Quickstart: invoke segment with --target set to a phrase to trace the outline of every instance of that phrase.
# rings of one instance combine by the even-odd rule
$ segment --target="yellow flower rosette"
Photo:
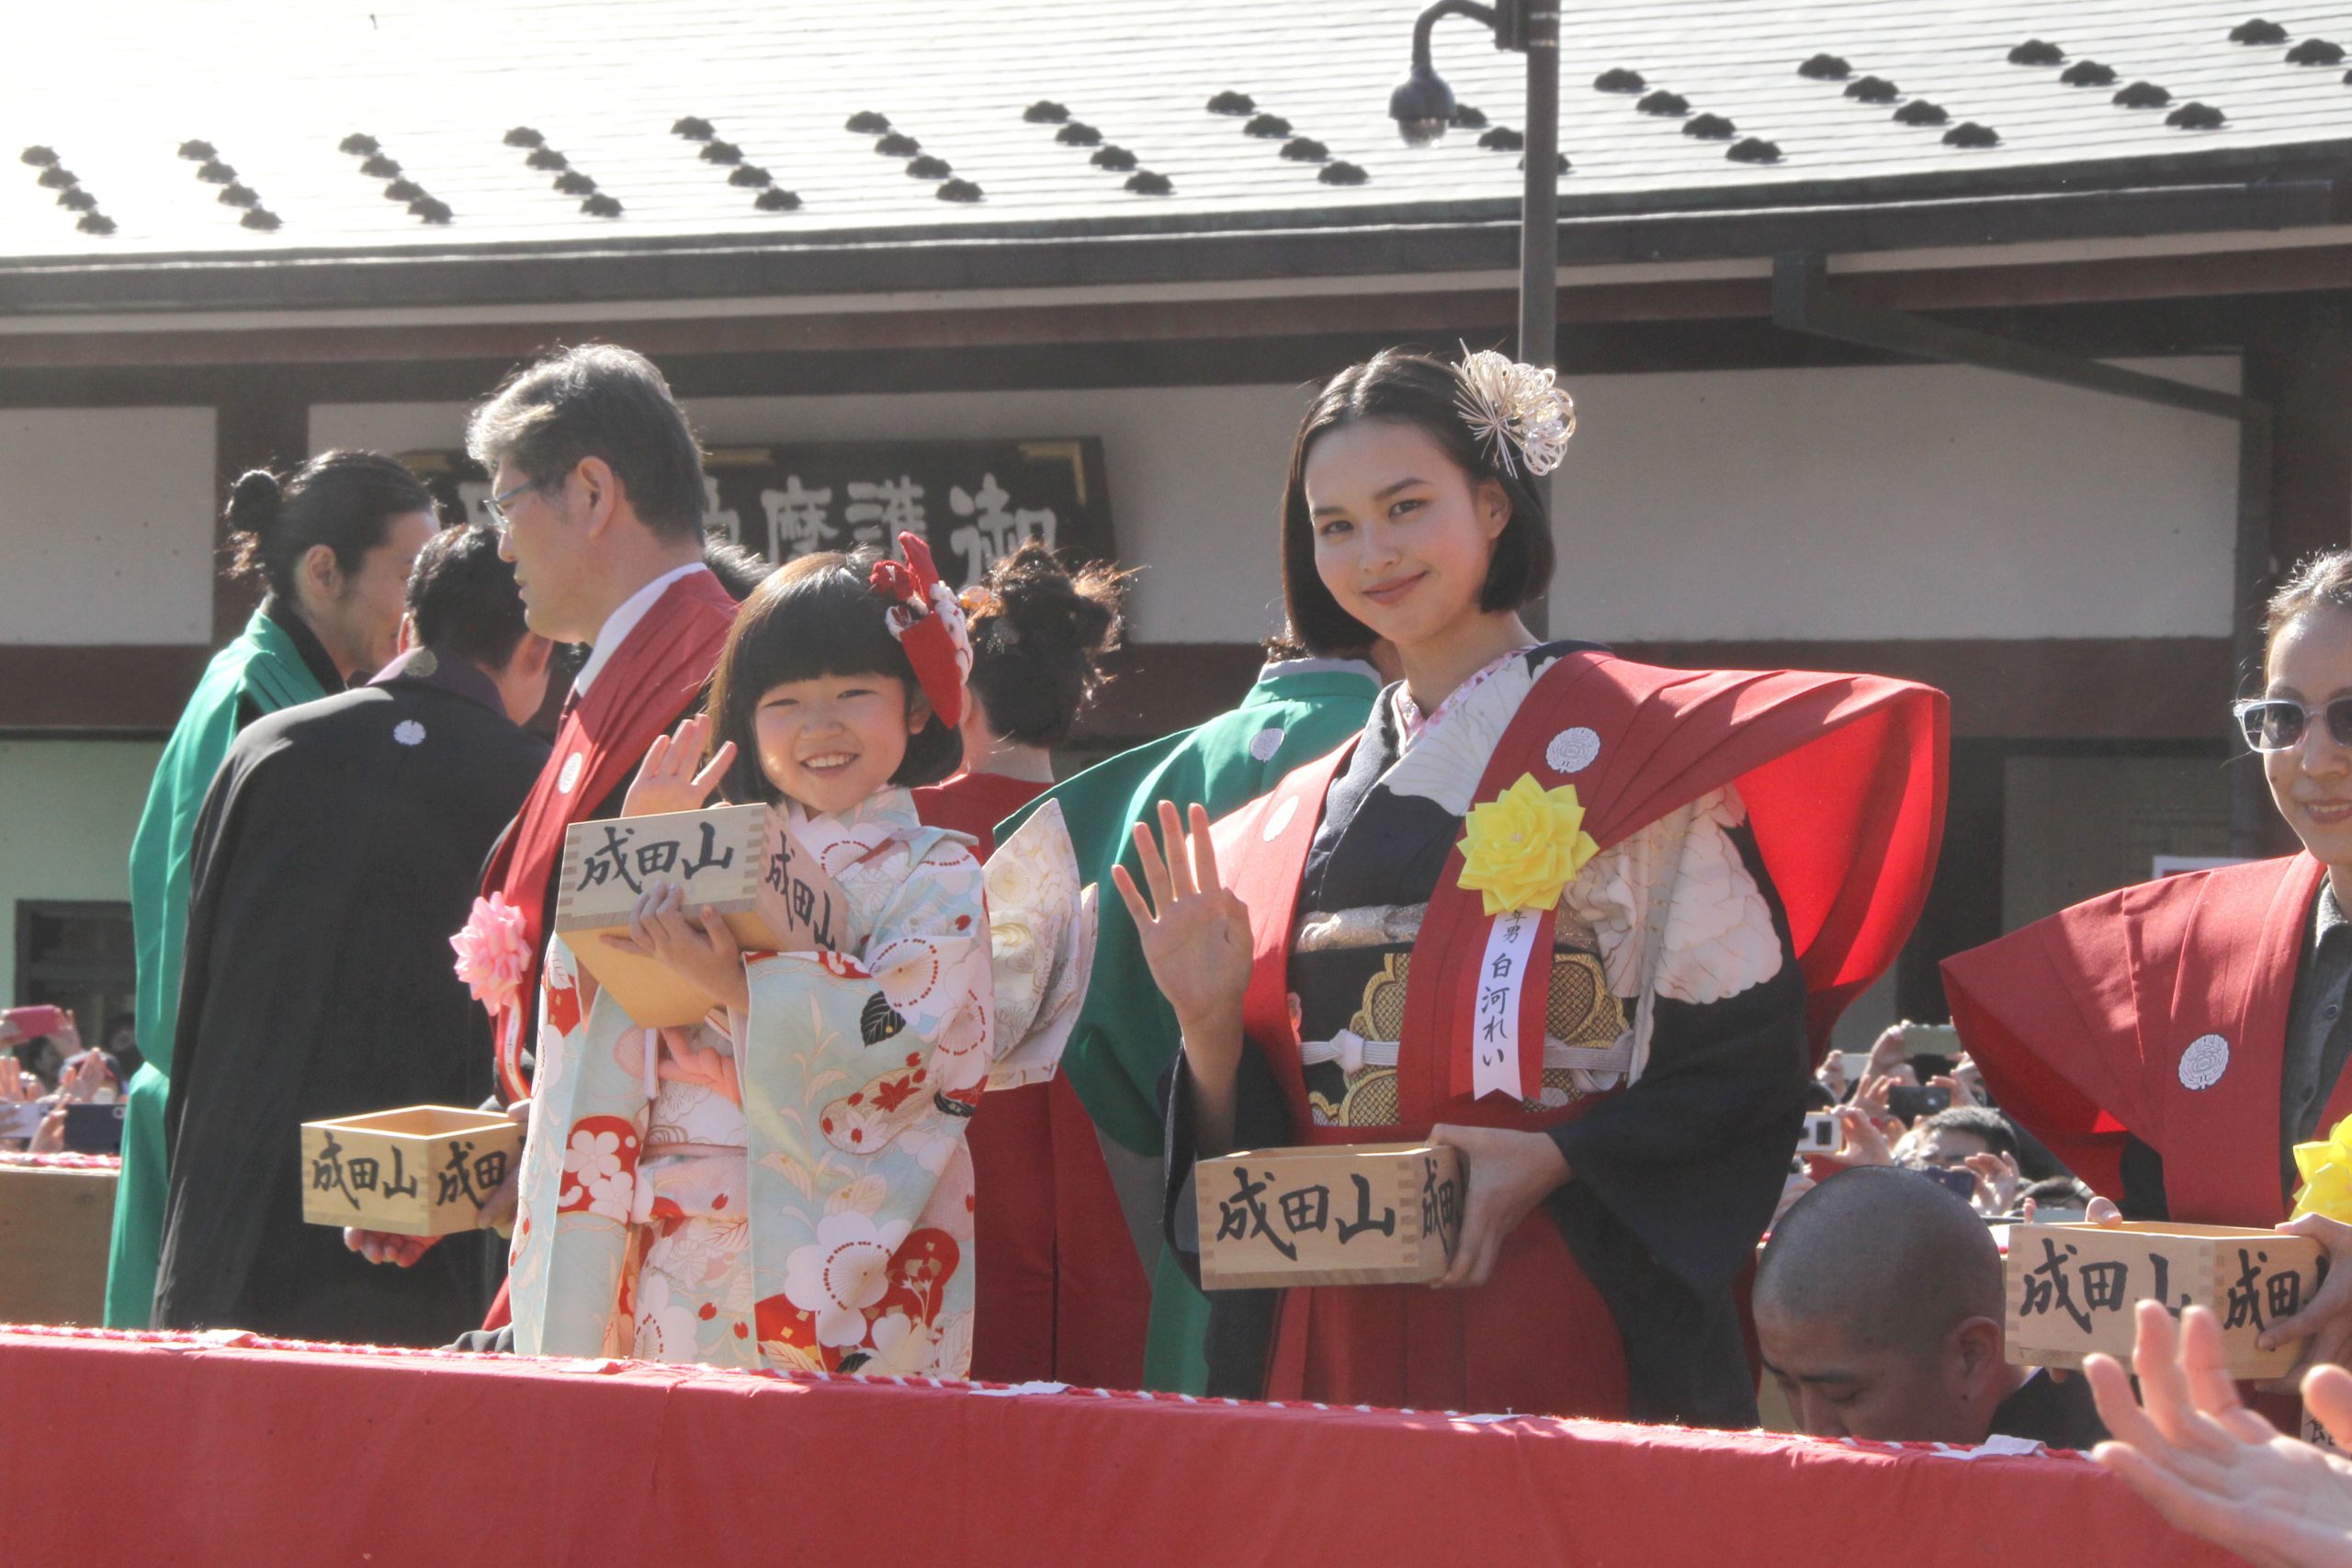
[[[2324,1141],[2296,1145],[2291,1152],[2303,1182],[2293,1213],[2295,1217],[2312,1213],[2342,1223],[2352,1224],[2352,1116],[2336,1123]]]
[[[1567,884],[1600,850],[1597,841],[1582,829],[1585,812],[1573,784],[1545,791],[1532,774],[1524,774],[1491,801],[1474,806],[1466,819],[1467,833],[1462,842],[1464,863],[1457,886],[1482,894],[1484,912],[1492,917],[1509,910],[1544,909],[1555,905]]]

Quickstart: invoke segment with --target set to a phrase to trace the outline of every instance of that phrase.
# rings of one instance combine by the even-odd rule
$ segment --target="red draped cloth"
[[[1080,1392],[1015,1396],[910,1380],[774,1376],[649,1364],[219,1343],[197,1337],[8,1328],[0,1343],[0,1487],[13,1500],[0,1551],[6,1563],[390,1564],[791,1562],[926,1565],[1044,1561],[1136,1565],[1278,1562],[1289,1568],[1461,1562],[1487,1568],[1721,1568],[1736,1563],[1871,1564],[1887,1556],[1888,1535],[1844,1521],[1899,1519],[1902,1537],[1952,1561],[2094,1568],[2222,1568],[2236,1560],[2174,1531],[2117,1480],[2077,1455],[1950,1458],[1932,1449],[1529,1417],[1490,1420]],[[117,1450],[136,1431],[142,1462],[129,1492],[120,1468],[71,1459]]]
[[[1498,742],[1476,795],[1486,801],[1525,773],[1547,788],[1574,784],[1587,830],[1605,849],[1710,792],[1735,785],[1787,917],[1805,985],[1807,1028],[1818,1053],[1842,1009],[1894,961],[1923,907],[1942,834],[1949,705],[1934,689],[1868,674],[1668,670],[1589,651],[1567,654],[1545,671]],[[1626,1371],[1614,1318],[1540,1206],[1510,1237],[1488,1284],[1473,1292],[1365,1286],[1286,1292],[1268,1388],[1273,1397],[1610,1414],[1626,1410]],[[1245,1009],[1247,1032],[1267,1053],[1302,1143],[1421,1140],[1437,1122],[1535,1129],[1574,1121],[1608,1097],[1589,1096],[1558,1111],[1531,1114],[1503,1097],[1469,1098],[1466,1060],[1487,928],[1479,895],[1458,886],[1464,857],[1458,845],[1441,872],[1412,953],[1397,1071],[1399,1123],[1377,1128],[1312,1126],[1287,988],[1301,874],[1344,747],[1216,824],[1220,864],[1250,912],[1256,957]],[[1523,1025],[1539,1043],[1551,945],[1548,916],[1535,941]],[[1556,730],[1570,724],[1589,731],[1597,749],[1568,772],[1550,754]],[[1521,1050],[1532,1069],[1541,1043]]]
[[[2306,853],[2158,879],[2089,900],[1943,963],[1945,987],[1961,1035],[1997,1102],[2097,1190],[2121,1199],[2120,1163],[2127,1138],[2135,1136],[2164,1157],[2164,1189],[2173,1220],[2267,1228],[2288,1217],[2281,1188],[2281,1103],[2285,1038],[2295,978],[2325,868]],[[2352,1073],[2335,1084],[2320,1122],[2324,1130],[2352,1112]]]

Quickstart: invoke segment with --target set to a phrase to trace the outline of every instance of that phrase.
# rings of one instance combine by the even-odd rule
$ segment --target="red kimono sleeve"
[[[2120,1162],[2129,1134],[2150,1125],[2140,1032],[2133,925],[2121,893],[2083,904],[1944,962],[1941,968],[1953,1021],[1996,1102],[2097,1191],[2121,1200]]]

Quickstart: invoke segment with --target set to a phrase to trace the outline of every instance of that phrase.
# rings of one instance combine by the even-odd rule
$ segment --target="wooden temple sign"
[[[1195,1167],[1202,1284],[1207,1290],[1324,1285],[1419,1283],[1442,1276],[1458,1239],[1464,1195],[1459,1156],[1452,1147],[1390,1144],[1263,1149],[1202,1160]]]
[[[2312,1240],[2274,1231],[2163,1222],[2132,1222],[2117,1226],[2075,1224],[2013,1225],[2007,1260],[2007,1340],[2008,1359],[2018,1364],[2076,1368],[2089,1353],[2103,1352],[2129,1365],[2136,1332],[2133,1311],[2141,1299],[2159,1299],[2176,1314],[2192,1303],[2211,1309],[2222,1325],[2227,1371],[2239,1380],[2276,1378],[2292,1371],[2304,1347],[2299,1338],[2267,1353],[2257,1348],[2257,1336],[2310,1303],[2325,1273],[2321,1247]]]
[[[1117,558],[1102,444],[1097,436],[1047,435],[1026,439],[835,441],[718,446],[707,453],[705,527],[779,564],[810,553],[873,547],[893,555],[898,534],[910,531],[926,540],[944,581],[957,590],[978,581],[987,563],[1036,539],[1070,562]],[[488,524],[489,476],[460,451],[402,452],[400,458],[424,479],[447,514]]]
[[[693,919],[710,909],[721,915],[745,952],[853,948],[861,934],[851,931],[848,903],[808,851],[786,830],[781,813],[761,804],[576,823],[567,830],[553,930],[563,936],[575,959],[639,1025],[687,1026],[704,1018],[708,1001],[665,964],[601,940],[628,933],[633,910],[645,891],[664,882],[683,886],[683,912]]]
[[[302,1215],[308,1223],[435,1237],[478,1227],[481,1212],[515,1167],[526,1129],[500,1112],[426,1105],[301,1124]]]

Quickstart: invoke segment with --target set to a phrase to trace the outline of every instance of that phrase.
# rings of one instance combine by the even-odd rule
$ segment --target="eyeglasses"
[[[2310,708],[2296,701],[2281,699],[2249,699],[2237,702],[2232,707],[2247,744],[2257,752],[2287,751],[2301,744],[2311,722],[2324,715],[2328,735],[2339,746],[2352,747],[2352,696],[2330,701],[2324,708]]]
[[[503,533],[511,528],[511,520],[505,509],[509,503],[526,493],[537,488],[537,480],[526,480],[514,487],[488,498],[485,504],[495,526]]]

